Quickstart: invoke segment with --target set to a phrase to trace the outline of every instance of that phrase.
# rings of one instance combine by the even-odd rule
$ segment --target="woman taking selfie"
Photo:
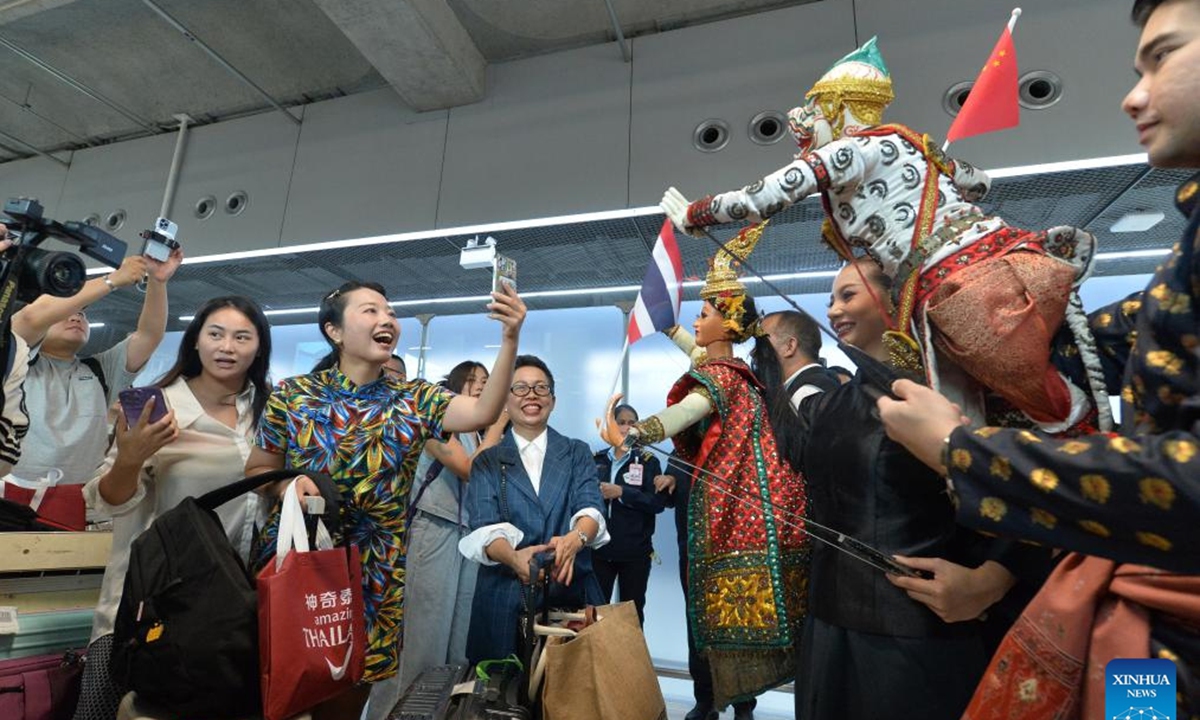
[[[336,361],[328,369],[284,381],[271,393],[246,472],[248,476],[286,467],[329,474],[341,490],[344,542],[358,546],[363,566],[363,594],[367,641],[363,684],[314,708],[314,719],[357,717],[368,697],[369,684],[395,675],[398,667],[398,643],[402,634],[407,540],[405,521],[415,468],[426,442],[452,433],[477,431],[488,426],[498,418],[511,382],[520,328],[525,316],[525,307],[512,288],[493,294],[487,310],[503,326],[501,343],[490,381],[477,398],[460,395],[422,380],[402,381],[383,370],[399,340],[400,326],[381,286],[372,283],[348,282],[323,298],[317,321]],[[278,512],[264,534],[266,541],[257,559],[260,564],[273,554]],[[320,495],[315,484],[301,475],[296,486],[301,495]],[[281,482],[266,492],[277,495],[285,486]]]

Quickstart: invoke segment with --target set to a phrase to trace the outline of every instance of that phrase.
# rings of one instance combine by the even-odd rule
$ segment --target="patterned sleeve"
[[[972,203],[982,200],[990,190],[991,179],[985,172],[962,160],[955,160],[953,166],[953,183],[962,193],[965,200]]]
[[[1117,560],[1188,572],[1200,571],[1200,456],[1200,422],[1188,432],[1176,431],[1132,439],[1121,436],[1096,435],[1056,441],[1024,430],[992,428],[955,430],[951,438],[951,479],[959,499],[959,521],[984,532],[1001,533],[1052,546]]]
[[[838,140],[800,157],[790,164],[740,190],[725,193],[693,203],[694,208],[689,206],[689,225],[701,226],[738,221],[758,222],[768,218],[813,193],[834,186],[852,185],[859,182],[872,170],[878,155],[877,141],[872,136]]]
[[[259,447],[274,454],[285,455],[290,445],[290,436],[288,418],[288,397],[290,393],[290,387],[287,381],[283,381],[272,391],[263,410],[258,429],[255,444]]]
[[[25,406],[23,385],[28,372],[29,348],[25,340],[14,333],[9,332],[9,347],[12,351],[12,362],[5,372],[2,383],[2,398],[0,398],[0,474],[7,474],[18,461],[21,453],[21,444],[29,429],[29,420]]]
[[[443,430],[443,423],[444,417],[451,400],[457,395],[453,392],[440,386],[423,381],[415,381],[411,384],[417,413],[421,418],[428,434],[428,438],[444,442],[451,436]]]

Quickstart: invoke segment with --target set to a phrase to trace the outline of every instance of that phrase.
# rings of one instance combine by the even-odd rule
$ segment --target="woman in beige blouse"
[[[259,305],[244,297],[231,296],[210,300],[197,313],[183,335],[175,364],[158,382],[168,405],[168,413],[157,422],[148,422],[152,408],[149,402],[132,426],[119,416],[114,445],[84,492],[88,504],[114,516],[112,556],[107,567],[95,616],[76,720],[113,720],[124,689],[116,687],[108,674],[114,619],[119,605],[132,542],[154,519],[190,496],[198,496],[241,478],[256,425],[269,393],[270,327]],[[258,496],[250,493],[217,509],[232,544],[247,557]]]

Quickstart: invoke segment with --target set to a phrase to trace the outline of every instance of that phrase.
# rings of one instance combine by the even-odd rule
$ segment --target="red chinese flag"
[[[947,142],[954,142],[971,136],[1013,127],[1019,124],[1018,85],[1018,70],[1017,59],[1011,31],[1006,27],[972,88],[964,105],[953,122],[947,134]]]

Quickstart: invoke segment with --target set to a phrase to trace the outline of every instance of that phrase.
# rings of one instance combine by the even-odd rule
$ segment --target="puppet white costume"
[[[897,326],[886,338],[894,363],[912,370],[924,369],[932,385],[953,398],[978,421],[984,419],[983,392],[990,390],[1049,432],[1112,427],[1100,364],[1075,290],[1091,272],[1095,238],[1071,226],[1038,232],[1009,227],[1002,218],[987,215],[974,204],[990,189],[989,177],[969,164],[946,157],[929,138],[901,125],[880,125],[883,111],[893,98],[891,80],[873,39],[837,63],[808,91],[806,104],[789,112],[790,125],[801,150],[792,163],[746,187],[690,203],[672,187],[663,198],[662,208],[684,231],[724,222],[763,220],[818,191],[826,209],[825,240],[845,259],[852,257],[852,247],[866,248],[893,282],[892,295],[899,314]],[[1066,381],[1050,361],[1051,342],[1066,318],[1086,369],[1087,392]]]

